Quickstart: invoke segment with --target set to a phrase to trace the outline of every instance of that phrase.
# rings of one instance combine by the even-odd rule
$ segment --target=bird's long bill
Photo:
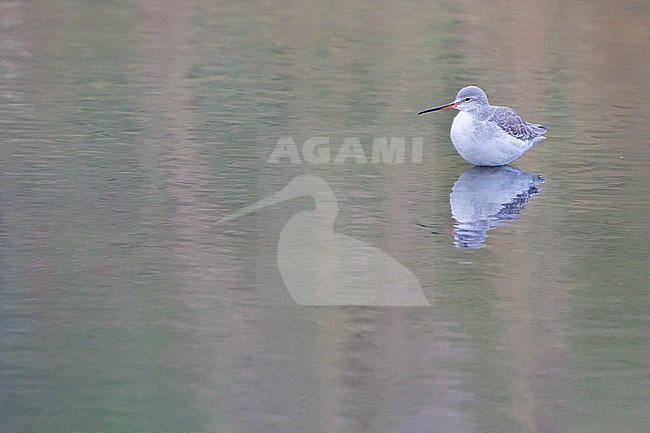
[[[290,184],[286,187],[272,196],[245,207],[235,212],[224,217],[215,224],[218,225],[237,218],[253,213],[264,208],[290,200],[305,195],[309,192],[299,189],[297,189]]]
[[[457,108],[458,104],[454,101],[443,105],[427,109],[424,110],[419,112],[418,115],[440,110],[452,108]]]

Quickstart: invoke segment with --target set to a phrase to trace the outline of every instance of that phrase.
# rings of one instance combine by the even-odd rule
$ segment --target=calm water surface
[[[518,3],[429,2],[370,4],[341,2],[220,4],[197,2],[0,1],[0,431],[468,431],[647,431],[649,412],[650,176],[647,131],[650,61],[647,55],[649,6],[644,2]],[[316,209],[312,197],[296,197],[220,224],[221,218],[278,192],[300,174],[322,178],[337,199],[335,231],[386,253],[416,276],[430,307],[301,306],[291,298],[278,262],[279,239],[294,214]],[[474,169],[457,155],[447,136],[454,112],[415,116],[418,110],[451,100],[468,83],[482,86],[496,105],[512,105],[525,119],[549,126],[548,139],[506,168]],[[374,137],[404,137],[406,150],[403,164],[372,163]],[[303,153],[305,140],[319,136],[329,139],[330,163],[309,163]],[[294,140],[298,158],[269,161],[280,138]],[[351,137],[358,139],[357,157],[332,163]],[[412,147],[422,138],[421,159]]]

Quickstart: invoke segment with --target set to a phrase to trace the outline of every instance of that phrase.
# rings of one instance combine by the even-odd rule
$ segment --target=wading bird
[[[480,166],[499,166],[509,163],[524,154],[536,143],[546,139],[543,135],[547,130],[544,126],[526,122],[510,107],[491,106],[486,95],[483,90],[475,86],[469,86],[460,90],[455,100],[446,104],[420,111],[418,115],[434,111],[453,108],[461,111],[454,119],[451,129],[451,140],[459,154],[470,163]]]

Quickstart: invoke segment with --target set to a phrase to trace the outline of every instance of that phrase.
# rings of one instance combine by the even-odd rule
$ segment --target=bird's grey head
[[[483,90],[476,86],[468,86],[459,91],[455,100],[446,104],[420,111],[418,115],[436,111],[454,108],[466,112],[470,112],[482,119],[489,114],[490,106],[486,95]]]
[[[484,91],[480,88],[476,86],[468,86],[459,91],[455,100],[456,108],[461,111],[480,113],[488,109],[489,105],[487,97]]]

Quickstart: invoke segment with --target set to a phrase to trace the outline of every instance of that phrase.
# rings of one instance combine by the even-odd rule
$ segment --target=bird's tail
[[[536,124],[527,123],[532,132],[538,135],[539,135],[543,134],[547,132],[547,128],[545,126]]]
[[[531,132],[536,135],[541,135],[547,132],[546,126],[542,125],[539,125],[535,123],[530,123],[526,122],[526,126],[528,126],[529,127]]]

